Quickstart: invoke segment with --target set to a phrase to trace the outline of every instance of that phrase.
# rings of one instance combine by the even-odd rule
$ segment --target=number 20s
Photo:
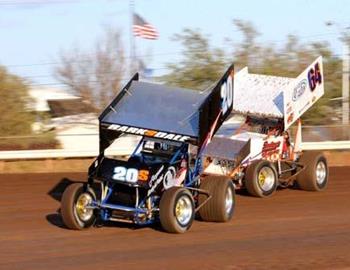
[[[124,167],[119,166],[114,168],[114,173],[112,178],[115,180],[124,181],[134,183],[138,181],[138,170],[134,168],[130,168],[128,169]]]
[[[138,181],[147,181],[149,176],[149,171],[147,170],[140,170],[140,171],[134,168],[130,168],[128,169],[124,167],[120,166],[114,168],[114,173],[112,177],[115,180],[124,181],[128,182],[135,183]]]

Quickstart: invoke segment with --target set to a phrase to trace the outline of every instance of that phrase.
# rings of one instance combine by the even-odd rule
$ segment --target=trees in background
[[[210,43],[210,38],[197,29],[186,28],[180,33],[174,35],[173,40],[180,43],[182,47],[182,54],[178,61],[167,64],[168,74],[161,77],[160,81],[171,85],[193,89],[203,90],[215,83],[229,63],[234,62],[237,70],[248,65],[250,72],[279,76],[295,77],[303,70],[319,55],[324,56],[325,96],[303,116],[305,124],[324,124],[339,119],[341,101],[331,99],[341,96],[341,59],[333,53],[327,42],[306,42],[294,35],[289,35],[285,41],[279,41],[275,44],[260,43],[258,39],[260,34],[251,22],[240,20],[233,20],[233,26],[236,30],[234,40],[228,40],[225,49],[212,47]],[[62,53],[60,59],[62,63],[55,71],[57,79],[82,98],[98,111],[108,104],[121,88],[126,68],[125,54],[120,32],[107,29],[104,34],[103,38],[98,40],[93,50],[88,54],[79,49],[74,49]],[[343,35],[344,41],[347,36]],[[241,35],[241,39],[236,38]]]
[[[225,61],[224,52],[220,49],[211,48],[210,46],[208,37],[204,36],[199,30],[184,29],[183,32],[174,36],[173,41],[180,42],[183,48],[182,58],[179,62],[167,64],[167,68],[170,70],[169,74],[161,78],[161,80],[169,84],[187,88],[203,90],[215,82],[225,68]]]
[[[340,101],[333,101],[332,98],[341,96],[341,59],[333,53],[327,42],[301,42],[297,36],[289,35],[286,41],[278,44],[262,44],[257,41],[259,33],[250,22],[239,20],[234,20],[233,25],[243,37],[240,42],[234,42],[230,41],[225,52],[218,48],[213,48],[210,46],[209,39],[198,30],[184,29],[182,33],[175,35],[175,41],[180,42],[183,48],[183,52],[181,61],[174,63],[168,64],[170,73],[160,79],[169,84],[195,89],[202,89],[216,81],[220,76],[224,69],[229,63],[234,62],[237,70],[248,65],[250,72],[278,76],[295,77],[320,55],[324,56],[323,57],[325,82],[325,96],[316,103],[302,118],[306,124],[327,124],[337,119],[337,111],[340,115],[339,109]]]
[[[94,109],[98,111],[105,107],[117,93],[120,89],[124,74],[125,68],[125,55],[120,32],[109,29],[105,29],[103,37],[98,39],[92,52],[86,53],[77,48],[62,53],[60,57],[61,65],[56,68],[55,73],[57,79],[76,94],[83,98],[84,101],[89,103]]]
[[[0,136],[2,137],[0,141],[0,150],[12,150],[35,149],[41,149],[56,148],[60,144],[56,141],[54,132],[47,132],[39,135],[34,133],[32,129],[33,124],[37,115],[35,108],[34,101],[29,94],[29,86],[30,84],[21,78],[8,72],[5,67],[0,66]]]
[[[32,133],[31,126],[34,120],[29,107],[30,102],[30,98],[28,92],[28,87],[24,80],[19,77],[8,72],[5,67],[0,66],[0,132],[1,136],[27,135]]]
[[[319,55],[323,56],[325,84],[326,94],[303,116],[304,124],[328,124],[333,123],[341,117],[341,100],[336,98],[341,96],[342,76],[342,59],[333,53],[327,42],[306,42],[293,35],[289,35],[286,40],[273,44],[264,44],[257,42],[260,34],[250,22],[239,20],[233,20],[233,26],[238,30],[234,33],[243,36],[238,40],[235,36],[235,42],[228,40],[225,49],[212,47],[210,43],[210,38],[197,29],[186,28],[180,33],[175,35],[173,40],[180,43],[183,49],[181,58],[175,63],[169,63],[167,67],[170,73],[158,79],[168,84],[191,89],[204,90],[213,84],[222,74],[225,69],[231,62],[235,63],[236,70],[248,65],[250,72],[279,76],[295,77],[303,70]],[[106,106],[122,87],[126,69],[126,59],[120,32],[106,29],[102,37],[97,40],[93,50],[87,53],[80,49],[74,49],[63,52],[60,57],[61,63],[55,71],[57,79],[85,101],[98,112]],[[30,106],[31,100],[28,92],[29,83],[18,76],[9,73],[5,67],[0,66],[0,136],[6,136],[31,135],[35,116]],[[6,149],[2,145],[20,145],[16,149],[36,148],[50,144],[57,146],[57,142],[53,139],[53,134],[48,136],[35,139],[19,139],[8,141],[4,138],[0,144],[0,149]],[[342,41],[350,44],[350,37],[349,33],[342,33]]]

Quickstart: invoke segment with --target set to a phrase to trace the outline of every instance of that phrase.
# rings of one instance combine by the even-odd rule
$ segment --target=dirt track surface
[[[1,192],[0,203],[0,269],[151,269],[308,269],[350,269],[350,190],[349,183],[350,167],[340,167],[331,169],[330,185],[325,192],[315,193],[296,190],[280,190],[272,198],[261,199],[238,195],[235,216],[231,222],[222,224],[195,221],[189,232],[182,235],[173,235],[162,232],[153,227],[136,228],[118,224],[81,231],[73,231],[63,228],[60,217],[56,212],[59,207],[60,188],[71,181],[84,181],[85,174],[42,174],[0,175]]]

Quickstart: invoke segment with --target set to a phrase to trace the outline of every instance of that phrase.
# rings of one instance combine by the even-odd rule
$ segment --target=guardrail
[[[301,146],[303,150],[340,150],[344,149],[345,150],[350,149],[350,141],[324,141],[322,142],[306,142],[302,143],[302,146]]]
[[[83,158],[94,157],[98,155],[98,150],[77,150],[57,149],[53,149],[51,150],[29,150],[7,151],[0,151],[0,160],[9,160],[32,159],[44,159],[77,158]]]
[[[12,160],[35,159],[58,159],[63,158],[86,158],[95,157],[99,154],[97,149],[78,150],[80,149],[53,149],[51,150],[29,150],[7,151],[0,151],[0,160]],[[350,141],[326,141],[322,142],[306,142],[302,143],[302,149],[307,150],[333,150],[350,149]],[[132,150],[134,145],[124,145],[123,147],[115,148],[109,153],[117,156],[128,155]]]

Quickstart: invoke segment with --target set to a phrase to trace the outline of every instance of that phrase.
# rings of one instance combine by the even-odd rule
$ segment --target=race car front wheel
[[[198,199],[199,205],[204,204],[199,210],[199,214],[202,220],[206,221],[217,222],[226,222],[231,220],[234,212],[235,204],[235,191],[234,186],[231,180],[224,176],[207,176],[201,180],[200,189],[207,191],[211,197],[206,203],[207,196],[203,194],[200,194]]]
[[[310,191],[320,191],[324,190],[327,186],[328,182],[328,169],[327,160],[321,152],[313,151],[308,152],[304,152],[301,157],[299,161],[305,168],[300,173],[297,177],[297,183],[299,187],[303,190]]]
[[[91,206],[96,197],[92,189],[84,188],[83,184],[79,183],[71,185],[67,187],[63,194],[61,202],[61,213],[63,221],[66,226],[71,229],[80,230],[92,226],[96,220],[96,217],[93,209]]]
[[[266,197],[270,196],[274,193],[277,188],[278,182],[277,172],[275,166],[271,162],[264,160],[258,160],[249,165],[246,171],[244,182],[246,188],[249,194],[256,197]]]
[[[169,189],[164,191],[161,198],[159,208],[159,212],[160,222],[162,227],[166,232],[173,233],[183,233],[187,231],[191,226],[193,222],[195,213],[194,201],[191,193],[187,189],[180,187],[173,187]]]

